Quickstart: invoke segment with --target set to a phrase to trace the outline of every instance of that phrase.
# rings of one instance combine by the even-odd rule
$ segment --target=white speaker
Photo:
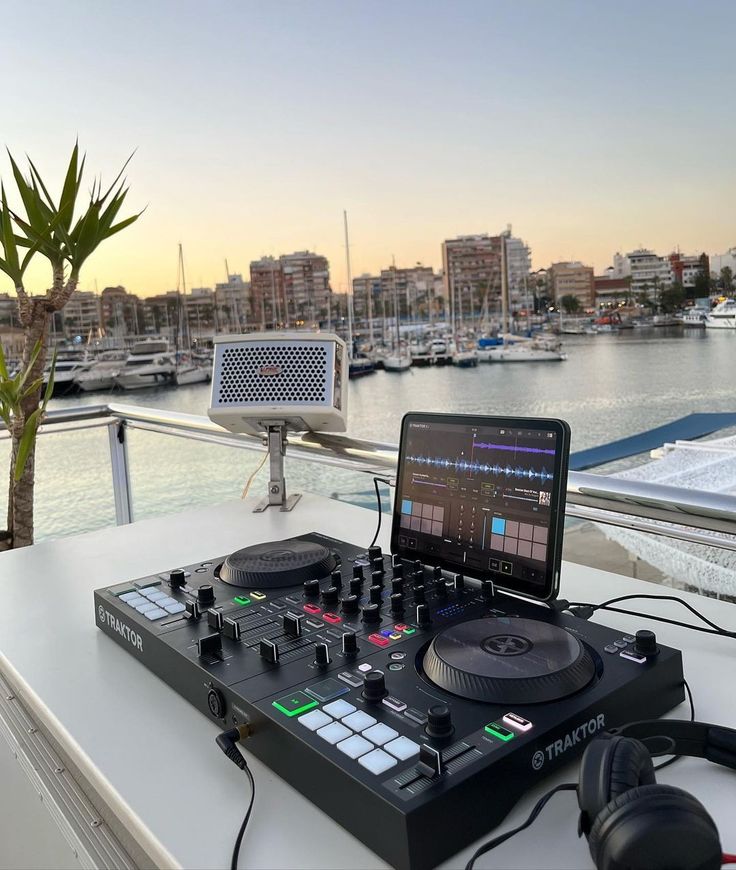
[[[211,420],[231,432],[259,434],[278,423],[293,431],[326,431],[341,432],[346,430],[348,367],[346,344],[337,335],[329,333],[264,332],[245,335],[216,337],[210,407],[207,412]]]

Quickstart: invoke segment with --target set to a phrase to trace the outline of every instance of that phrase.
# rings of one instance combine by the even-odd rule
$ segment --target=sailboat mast
[[[396,352],[397,356],[400,356],[400,334],[399,317],[398,298],[396,282],[396,275],[395,258],[392,257],[393,265],[392,264],[393,286],[393,291],[394,313],[396,332]]]
[[[351,360],[353,356],[353,311],[352,282],[349,241],[347,213],[344,209],[343,215],[344,217],[344,228],[346,259],[347,283],[347,297],[348,331],[348,355]]]
[[[186,284],[183,254],[183,246],[179,242],[179,265],[181,277],[181,281],[182,293],[180,297],[180,319],[182,323],[182,331],[186,332],[187,349],[191,351],[191,340],[189,328],[189,322],[188,311],[186,311]]]
[[[508,321],[509,315],[508,282],[508,270],[506,240],[506,234],[501,234],[501,284],[502,306],[502,319],[501,323],[502,329],[502,333],[511,331]]]

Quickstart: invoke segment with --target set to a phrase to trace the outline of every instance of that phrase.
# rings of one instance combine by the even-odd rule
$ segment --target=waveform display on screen
[[[538,470],[519,466],[488,464],[476,461],[470,461],[463,459],[450,459],[439,457],[417,456],[411,455],[406,457],[406,461],[413,464],[460,471],[467,471],[484,474],[500,475],[525,479],[536,479],[543,482],[553,480],[553,474],[544,467]]]
[[[528,453],[545,454],[554,456],[556,451],[553,449],[541,448],[529,446],[511,445],[496,444],[474,441],[473,448],[488,449],[511,452]]]

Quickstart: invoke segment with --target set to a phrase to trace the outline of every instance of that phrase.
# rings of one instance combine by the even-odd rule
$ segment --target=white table
[[[226,868],[248,796],[247,778],[223,757],[213,743],[218,728],[95,627],[92,589],[220,555],[247,545],[316,530],[366,546],[374,533],[375,513],[307,494],[291,514],[250,512],[256,499],[229,503],[47,543],[0,555],[0,675],[13,681],[23,704],[70,756],[84,778],[107,796],[116,814],[158,864],[191,868]],[[379,868],[384,862],[255,759],[250,759],[258,790],[254,813],[241,852],[241,868]],[[694,694],[698,719],[736,726],[736,693],[733,689],[734,642],[636,618],[600,613],[595,618],[629,632],[649,624],[663,642],[683,649],[685,672]],[[478,868],[590,868],[586,842],[576,837],[576,805],[572,793],[556,796],[533,827],[479,860]],[[736,850],[729,826],[736,814],[736,776],[707,762],[684,759],[665,772],[661,779],[692,791],[705,803],[722,830],[725,848]],[[563,569],[561,594],[568,599],[599,601],[621,593],[664,591],[661,587],[568,563]],[[736,628],[735,607],[693,595],[687,598],[714,620]],[[542,791],[522,799],[499,830],[522,820]],[[642,602],[638,609],[652,607],[681,620],[689,615],[676,605]],[[576,776],[573,764],[558,777],[543,781],[544,788]],[[442,866],[462,867],[471,852],[469,848]],[[70,855],[57,855],[56,866],[73,865]],[[19,818],[16,837],[30,836]],[[11,813],[13,801],[6,797],[0,808]],[[387,548],[390,529],[385,527],[380,542]],[[0,867],[10,853],[0,845]],[[688,716],[684,704],[671,715]]]

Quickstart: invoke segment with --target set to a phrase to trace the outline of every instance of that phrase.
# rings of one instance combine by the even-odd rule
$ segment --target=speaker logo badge
[[[282,373],[282,366],[275,364],[264,364],[259,369],[259,374],[263,377],[271,377],[276,376]]]

